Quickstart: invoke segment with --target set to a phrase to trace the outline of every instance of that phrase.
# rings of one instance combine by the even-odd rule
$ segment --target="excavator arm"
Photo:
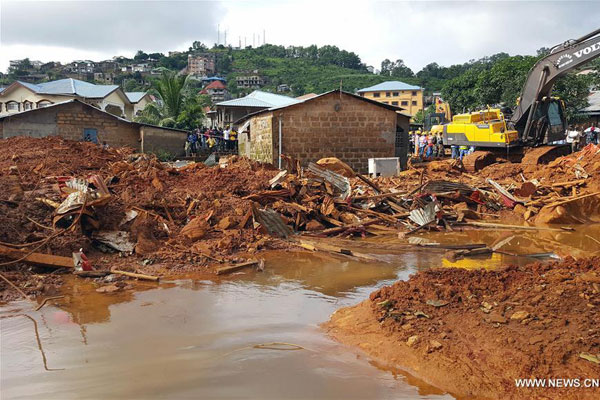
[[[550,54],[538,61],[530,71],[522,92],[519,103],[513,113],[511,120],[512,125],[520,132],[520,138],[522,142],[539,144],[541,138],[533,137],[532,128],[536,122],[534,117],[538,108],[543,101],[550,98],[553,85],[557,79],[572,70],[600,56],[600,28],[576,40],[570,40],[551,49]]]

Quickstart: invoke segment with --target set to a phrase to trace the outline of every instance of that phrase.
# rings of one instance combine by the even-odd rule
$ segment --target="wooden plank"
[[[568,186],[579,185],[584,183],[588,180],[586,179],[580,179],[578,180],[577,180],[562,182],[555,183],[549,186],[553,188],[556,187],[563,187]]]
[[[478,222],[465,222],[461,223],[454,224],[456,225],[461,225],[481,227],[490,228],[504,229],[513,230],[513,229],[520,230],[541,231],[545,231],[564,232],[565,229],[558,228],[554,228],[531,226],[526,226],[503,224],[490,223]]]
[[[571,197],[567,199],[552,203],[546,205],[543,207],[554,207],[560,205],[569,203],[578,200],[590,197],[592,197],[600,195],[600,191],[592,193],[589,194],[573,197]]]
[[[321,234],[328,235],[342,232],[348,229],[363,227],[379,222],[381,220],[378,218],[374,218],[376,219],[373,219],[358,223],[354,224],[345,225],[333,228],[326,229],[321,231],[314,231],[313,233],[317,234]]]
[[[117,274],[130,277],[144,280],[157,281],[159,280],[159,277],[155,276],[148,275],[136,273],[134,273],[118,270],[111,270],[111,273]]]
[[[230,273],[234,272],[247,267],[253,266],[258,264],[260,262],[257,260],[251,260],[249,261],[237,264],[232,264],[225,266],[216,268],[216,274],[219,275]]]
[[[29,252],[0,245],[0,254],[14,260],[19,259],[26,256],[22,262],[34,264],[43,266],[61,268],[59,267],[74,268],[73,258],[41,253],[32,253],[27,255]]]

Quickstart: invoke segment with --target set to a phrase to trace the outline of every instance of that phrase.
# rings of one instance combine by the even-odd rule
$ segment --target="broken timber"
[[[34,253],[28,254],[29,252],[0,245],[0,255],[16,260],[23,258],[23,262],[50,267],[59,267],[74,268],[73,258],[41,253]]]

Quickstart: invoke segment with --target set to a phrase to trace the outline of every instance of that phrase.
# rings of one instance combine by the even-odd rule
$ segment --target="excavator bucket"
[[[492,152],[488,151],[476,151],[464,157],[462,161],[464,167],[466,171],[471,172],[475,172],[480,170],[487,166],[492,164],[496,161],[496,157]]]
[[[561,156],[569,154],[571,150],[569,145],[560,145],[558,146],[543,146],[535,148],[530,149],[526,151],[521,163],[525,165],[531,165],[546,164]]]

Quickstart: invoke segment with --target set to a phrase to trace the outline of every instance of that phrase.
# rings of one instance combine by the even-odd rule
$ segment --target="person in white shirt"
[[[223,132],[223,136],[224,146],[223,146],[225,150],[229,150],[230,146],[230,128],[228,125],[225,130]]]
[[[576,152],[578,149],[579,142],[580,138],[580,132],[573,127],[574,126],[569,126],[569,128],[566,133],[566,139],[567,143],[571,144],[571,148],[572,152]]]

